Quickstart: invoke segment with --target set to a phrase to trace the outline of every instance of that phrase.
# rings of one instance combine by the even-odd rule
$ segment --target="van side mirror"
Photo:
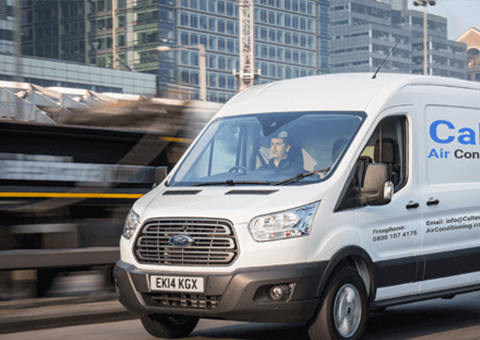
[[[360,202],[369,205],[384,205],[389,203],[393,197],[394,187],[390,179],[390,174],[388,165],[381,163],[376,163],[374,164],[369,164],[367,167],[364,180],[364,186],[360,188]]]
[[[154,187],[155,187],[162,183],[163,180],[167,177],[168,171],[168,167],[166,166],[161,166],[156,168],[155,169],[155,174]]]

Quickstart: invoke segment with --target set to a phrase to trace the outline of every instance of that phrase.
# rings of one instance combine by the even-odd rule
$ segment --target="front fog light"
[[[295,284],[281,284],[283,285],[278,285],[271,287],[270,292],[270,296],[273,300],[278,301],[287,301],[291,297],[293,290]]]
[[[254,239],[259,242],[281,239],[298,237],[305,235],[309,235],[314,215],[319,204],[319,201],[308,205],[290,210],[267,215],[259,216],[251,220],[249,224],[250,231]]]
[[[140,224],[140,219],[139,215],[134,212],[132,208],[126,218],[124,226],[123,235],[125,238],[130,239],[133,235],[136,229]]]

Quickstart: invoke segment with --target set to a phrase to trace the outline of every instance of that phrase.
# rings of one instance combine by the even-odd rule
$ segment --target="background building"
[[[373,0],[332,0],[331,5],[332,45],[332,72],[374,72],[383,61],[382,72],[423,74],[424,47],[423,18],[423,12],[408,10],[397,11],[389,4]],[[439,76],[467,79],[466,56],[466,45],[461,43],[447,39],[447,22],[446,18],[428,13],[428,74]],[[398,8],[400,1],[389,1]],[[387,55],[396,44],[392,54],[385,60]]]
[[[158,21],[159,0],[60,0],[40,1],[26,0],[19,2],[21,6],[22,46],[22,55],[28,55],[94,64],[101,67],[134,70],[155,74],[158,69],[158,54],[155,49],[158,45],[159,38]]]
[[[14,53],[14,34],[15,26],[16,22],[14,18],[14,13],[13,0],[0,0],[0,53]]]
[[[400,11],[404,9],[408,9],[408,0],[376,0],[376,1],[385,3],[391,5],[392,9],[395,10]]]
[[[412,73],[412,56],[411,37],[410,33],[393,24],[392,20],[392,9],[390,5],[372,0],[333,0],[331,4],[332,60],[331,68],[333,73],[344,72],[375,72],[395,45],[397,45],[391,56],[385,61],[381,72]]]
[[[45,87],[66,87],[83,89],[101,92],[126,93],[152,96],[156,96],[156,77],[155,75],[104,68],[99,67],[92,65],[34,57],[16,57],[12,55],[0,54],[0,80],[25,82]]]
[[[476,81],[480,82],[480,31],[472,26],[455,41],[463,43],[467,45],[468,71],[468,76],[469,80]]]
[[[447,39],[447,19],[437,15],[427,14],[428,62],[428,73],[429,75],[467,79],[467,68],[466,45],[460,42]],[[424,29],[423,22],[424,15],[423,11],[403,10],[397,23],[402,29],[411,32],[412,40],[412,48],[413,74],[424,74]]]
[[[22,55],[26,55],[80,62],[86,62],[85,4],[82,0],[74,1],[39,1],[28,0],[24,1],[17,1],[17,6],[20,6]]]
[[[159,55],[156,49],[160,40],[174,41],[175,22],[173,13],[174,3],[167,0],[57,0],[41,1],[25,0],[20,2],[22,35],[22,55],[34,56],[86,63],[106,68],[135,71],[159,75]],[[174,82],[172,76],[165,81]],[[170,10],[165,12],[165,6]]]
[[[238,8],[235,1],[209,0],[177,0],[177,21],[176,40],[172,44],[184,46],[194,46],[201,44],[205,46],[206,58],[207,100],[224,102],[236,93],[236,80],[232,71],[239,68],[239,31]],[[169,55],[172,64],[176,70],[176,78],[178,83],[192,88],[198,98],[199,88],[199,49],[185,49],[177,52],[161,52]]]
[[[37,56],[92,64],[101,67],[138,71],[158,75],[158,90],[163,94],[171,89],[173,84],[179,84],[181,89],[191,93],[192,98],[199,98],[199,51],[195,49],[159,53],[155,48],[160,45],[169,46],[194,46],[202,43],[206,47],[208,100],[224,102],[236,93],[239,84],[232,71],[239,69],[239,30],[238,3],[234,0],[59,0],[41,1],[25,0],[21,2],[22,55]],[[330,72],[329,0],[255,0],[255,66],[261,72],[256,84],[282,79]]]
[[[255,0],[254,16],[255,20],[255,66],[260,75],[255,83],[260,84],[282,79],[329,72],[329,1],[277,0]],[[233,0],[178,0],[177,21],[177,45],[188,46],[202,44],[206,47],[208,100],[224,102],[233,96],[237,91],[237,81],[233,74],[239,67],[240,52],[239,45],[239,23],[237,2]],[[199,78],[198,51],[192,49],[168,53],[177,55],[171,62],[177,65],[178,73],[178,82],[183,85],[192,87],[198,92]]]
[[[328,50],[330,37],[324,32],[323,36],[318,37],[321,33],[316,27],[317,22],[321,29],[321,22],[329,18],[319,16],[328,4],[328,2],[323,2],[288,0],[279,1],[269,0],[256,0],[255,7],[255,37],[256,45],[255,51],[256,65],[260,72],[259,83],[267,83],[275,80],[324,73],[329,71],[328,63],[324,63],[323,71],[321,61],[316,57],[321,55],[322,46]]]
[[[207,101],[225,102],[238,91],[238,80],[234,75],[239,69],[240,59],[238,1],[232,0],[18,0],[21,22],[21,49],[23,55],[57,59],[95,65],[99,67],[148,73],[157,76],[157,95],[171,96],[173,89],[189,98],[198,99],[200,87],[200,62],[198,44],[204,45],[206,50]],[[396,44],[395,50],[382,67],[382,72],[423,73],[423,12],[407,10],[407,0],[254,0],[255,67],[259,75],[254,84],[261,84],[281,79],[333,72],[374,72]],[[464,43],[447,40],[447,18],[428,14],[429,74],[467,79],[466,51]],[[4,13],[15,12],[11,0],[0,0],[1,22],[5,27],[6,46],[15,22]],[[157,46],[193,48],[158,53]]]

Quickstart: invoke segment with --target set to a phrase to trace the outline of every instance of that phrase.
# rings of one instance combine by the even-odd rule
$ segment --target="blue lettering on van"
[[[473,129],[467,128],[461,128],[463,129],[459,129],[459,133],[464,133],[464,134],[459,136],[458,139],[459,143],[465,145],[475,145],[476,143],[475,133]]]
[[[450,130],[454,130],[455,129],[454,125],[450,122],[445,120],[438,120],[433,122],[430,126],[430,135],[431,139],[437,143],[442,144],[446,144],[450,143],[454,141],[454,136],[448,136],[448,138],[444,139],[440,139],[437,134],[437,129],[439,125],[446,125]]]
[[[452,132],[445,138],[440,138],[438,134],[439,127],[448,128],[448,130],[456,130],[455,126],[450,121],[444,120],[437,120],[430,124],[429,132],[431,139],[435,142],[441,144],[447,144],[451,143],[455,140],[455,136]],[[477,145],[476,134],[473,129],[466,127],[462,127],[457,132],[457,140],[460,144],[465,145]],[[480,130],[480,124],[479,126],[479,132]]]
[[[450,151],[445,151],[442,149],[440,149],[438,153],[436,149],[432,149],[429,154],[428,157],[428,158],[432,158],[443,159],[448,158]]]

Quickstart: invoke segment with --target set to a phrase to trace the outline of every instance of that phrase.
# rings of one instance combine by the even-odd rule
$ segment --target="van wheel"
[[[153,336],[161,338],[180,338],[188,336],[194,329],[199,321],[199,317],[181,316],[174,316],[158,314],[154,314],[152,315],[147,315],[141,316],[141,321],[147,332]]]
[[[311,340],[356,340],[361,338],[366,328],[368,317],[368,303],[367,296],[363,282],[361,278],[355,270],[349,267],[345,267],[333,274],[326,287],[325,294],[322,300],[322,304],[316,319],[309,328],[308,332]]]

